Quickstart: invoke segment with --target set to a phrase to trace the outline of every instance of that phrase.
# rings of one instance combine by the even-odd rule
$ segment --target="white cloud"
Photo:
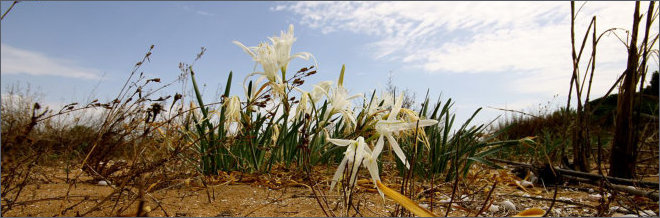
[[[48,56],[42,53],[18,48],[3,43],[0,44],[1,56],[1,65],[0,72],[3,74],[26,74],[40,76],[44,75],[76,78],[85,79],[99,79],[100,77],[98,73],[100,70],[79,66],[79,64],[74,61]]]
[[[194,9],[191,7],[187,5],[185,5],[184,4],[183,9],[190,12],[193,12],[199,15],[206,16],[215,16],[215,14],[206,11]]]
[[[374,59],[385,59],[389,61],[398,61],[431,73],[515,73],[517,78],[510,82],[510,90],[520,93],[542,93],[548,96],[556,94],[567,95],[572,69],[570,27],[570,2],[338,2],[296,2],[277,5],[271,10],[290,11],[300,17],[300,23],[323,32],[346,31],[375,37],[376,41],[365,46],[372,52]],[[630,29],[634,2],[588,2],[580,11],[576,20],[576,42],[578,49],[591,18],[596,15],[598,33],[613,27]],[[596,71],[594,78],[594,94],[603,94],[625,68],[626,56],[625,48],[613,34],[603,37],[598,47]],[[592,49],[588,40],[581,63],[586,63]],[[643,2],[639,11],[646,12],[649,3]],[[652,34],[658,34],[658,25],[653,25]],[[625,37],[625,31],[618,31],[618,35]],[[576,11],[583,3],[576,2]],[[587,67],[581,64],[582,72]]]

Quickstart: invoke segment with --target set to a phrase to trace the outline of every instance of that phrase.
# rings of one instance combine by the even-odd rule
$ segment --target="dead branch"
[[[605,176],[603,177],[610,181],[609,182],[621,185],[631,185],[636,186],[653,188],[657,188],[660,184],[656,182],[640,181],[629,179],[615,177]],[[569,175],[581,178],[584,178],[593,181],[599,181],[603,178],[601,175],[565,169],[554,167],[554,169],[560,173],[560,176],[565,175]],[[519,166],[527,168],[534,169],[535,167],[529,164],[511,161],[492,158],[487,158],[490,160]]]
[[[605,177],[609,182],[618,184],[623,185],[631,185],[643,187],[656,188],[660,185],[656,182],[638,181],[630,179],[619,178],[615,177],[605,176]],[[577,177],[588,179],[595,182],[600,181],[603,177],[600,175],[590,173],[580,172],[571,170],[556,168],[554,169],[560,172],[560,173]]]
[[[657,201],[660,199],[658,194],[658,190],[649,191],[645,191],[637,189],[634,188],[634,187],[618,185],[612,184],[611,187],[616,190],[620,191],[639,196],[641,196],[649,198],[655,201]]]
[[[569,204],[584,207],[592,208],[596,208],[596,207],[591,205],[574,202],[569,200],[555,199],[554,201],[566,204]],[[503,195],[501,196],[515,197],[519,197],[537,200],[548,201],[553,201],[553,199],[551,198],[546,198],[530,196],[517,195],[511,194],[507,194],[509,195]]]

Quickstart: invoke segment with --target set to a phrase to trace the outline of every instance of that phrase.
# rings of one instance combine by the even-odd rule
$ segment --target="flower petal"
[[[434,125],[438,123],[438,122],[439,121],[430,119],[426,119],[424,120],[419,120],[419,127],[422,127]],[[416,123],[415,121],[414,123]]]
[[[373,158],[377,159],[382,150],[384,146],[384,137],[382,134],[378,139],[375,147],[372,154]]]
[[[403,100],[403,92],[401,92],[400,96],[397,98],[396,99],[393,107],[392,108],[390,115],[388,116],[388,120],[395,120],[401,108]]]
[[[395,153],[404,164],[405,164],[406,168],[410,169],[409,163],[406,160],[405,154],[404,153],[400,147],[398,143],[391,134],[388,134],[386,135],[391,147]]]
[[[351,164],[352,171],[351,176],[349,182],[350,180],[350,186],[352,187],[354,186],[356,181],[357,181],[357,176],[356,176],[359,169],[359,165],[360,166],[362,162],[360,159],[362,158],[358,158],[358,161],[354,161],[353,164]]]
[[[356,140],[337,139],[328,138],[327,137],[327,141],[328,141],[338,146],[347,146],[351,144],[356,142]]]
[[[363,97],[363,94],[362,93],[356,94],[351,96],[345,99],[347,100],[351,100],[356,98],[360,98]]]
[[[369,172],[375,187],[376,187],[379,193],[384,200],[384,195],[382,191],[377,186],[377,181],[380,181],[378,170],[378,165],[376,159],[370,156],[369,157],[364,159],[363,161],[364,166],[368,169]]]
[[[354,126],[356,125],[356,121],[353,115],[349,111],[345,110],[340,110],[340,111],[344,117],[344,119],[346,119],[350,124]]]
[[[344,169],[348,159],[345,156],[342,161],[338,167],[337,170],[334,175],[332,179],[331,185],[330,187],[330,191],[334,190],[333,189],[340,177],[343,173]]]
[[[294,54],[288,59],[291,60],[295,58],[300,58],[305,60],[309,60],[310,57],[312,57],[312,54],[308,52],[299,52]]]
[[[238,41],[233,41],[233,43],[237,45],[243,49],[244,51],[245,52],[250,55],[253,59],[256,59],[257,56],[256,55],[253,51],[250,51],[252,50],[240,42]]]

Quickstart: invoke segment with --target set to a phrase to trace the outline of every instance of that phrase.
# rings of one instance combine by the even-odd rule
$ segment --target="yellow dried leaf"
[[[544,215],[545,213],[545,211],[539,208],[529,208],[531,209],[527,209],[519,213],[512,217],[540,217]]]
[[[520,182],[516,181],[513,183],[519,188],[528,193],[530,193],[528,190],[521,185],[520,186]]]
[[[372,183],[372,181],[368,179],[359,179],[358,181],[357,179],[357,184],[360,185],[362,185]]]
[[[148,192],[159,183],[157,182],[155,183],[154,183],[147,188],[146,191],[147,192]]]
[[[389,188],[383,184],[379,181],[376,181],[378,188],[387,196],[395,201],[402,206],[410,211],[414,214],[421,217],[436,217],[436,215],[426,209],[421,207],[416,203],[410,199],[404,196],[398,192]]]

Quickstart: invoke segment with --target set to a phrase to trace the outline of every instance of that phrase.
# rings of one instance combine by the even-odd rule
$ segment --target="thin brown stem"
[[[0,20],[4,19],[4,18],[7,14],[8,12],[12,10],[12,8],[20,1],[14,1],[11,5],[7,10],[7,11],[4,12],[0,18]]]
[[[496,187],[498,182],[496,181],[492,186],[481,208],[475,215],[475,217],[477,217],[486,210],[486,208],[490,207],[490,206],[492,203],[492,201],[489,203],[490,198]]]

